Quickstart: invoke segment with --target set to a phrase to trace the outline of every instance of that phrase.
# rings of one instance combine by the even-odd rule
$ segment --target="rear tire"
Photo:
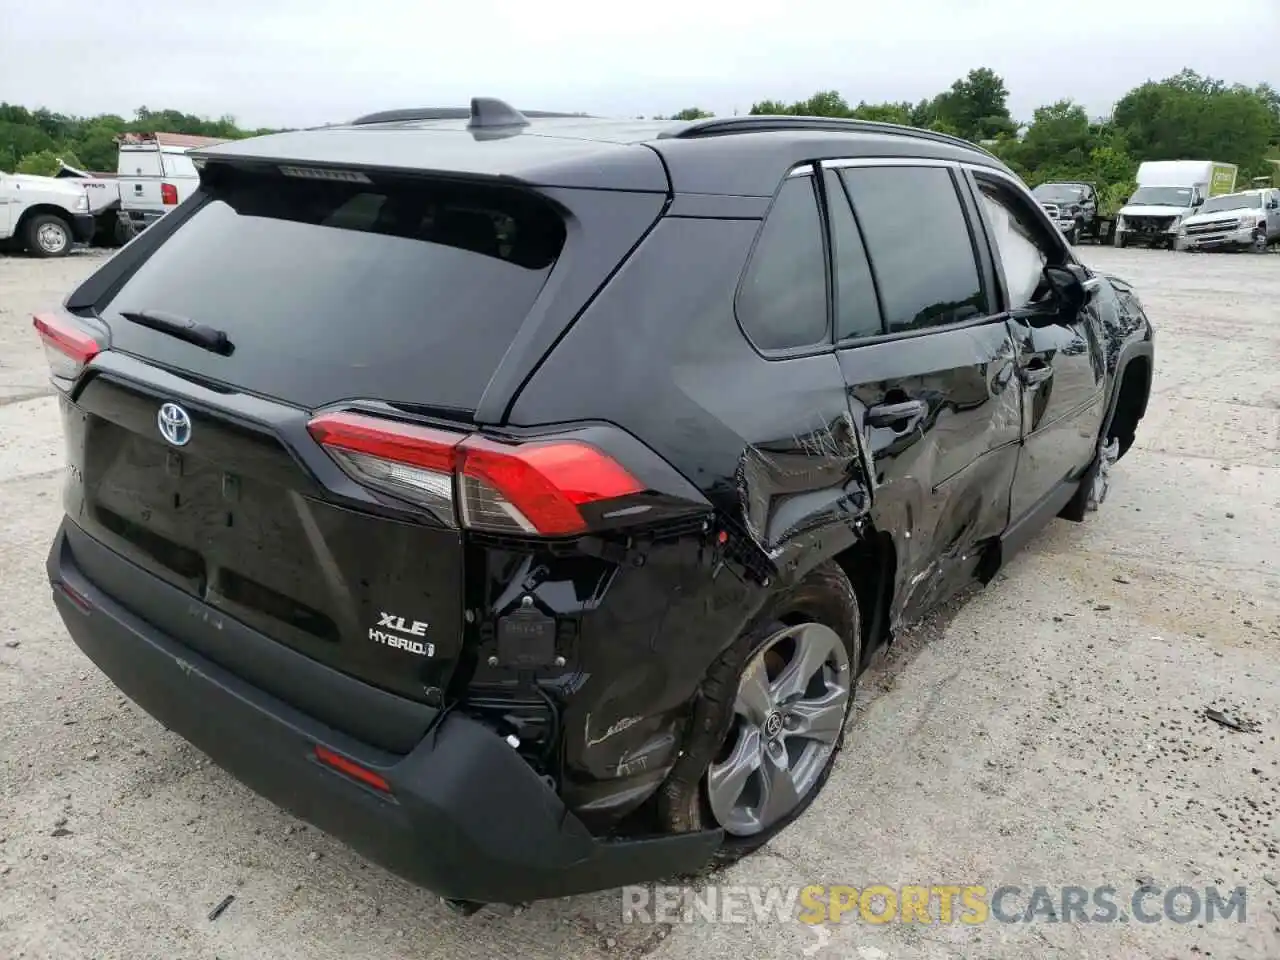
[[[679,833],[726,826],[726,839],[714,863],[730,863],[764,845],[803,813],[823,789],[843,744],[862,652],[860,611],[854,590],[843,570],[833,561],[824,562],[794,586],[777,592],[754,622],[709,668],[698,696],[680,759],[660,791],[657,804],[660,823],[668,832]],[[795,802],[783,810],[767,811],[769,800],[760,798],[758,822],[753,824],[729,816],[723,825],[713,811],[710,772],[726,770],[751,741],[740,703],[746,689],[758,689],[753,679],[771,688],[785,677],[786,666],[799,665],[801,644],[793,636],[802,633],[823,640],[831,635],[842,649],[827,657],[813,679],[840,677],[831,664],[844,663],[846,695],[838,717],[828,711],[822,730],[832,741],[807,761],[802,757],[788,768],[800,773],[808,762],[809,774]],[[761,743],[761,758],[772,747],[785,757],[789,748],[804,750],[805,731],[790,729],[797,716],[784,708],[774,712],[787,715],[771,739]],[[789,642],[794,645],[795,657],[774,676],[765,671],[776,651]],[[786,699],[787,706],[829,701],[809,700],[807,691],[798,699]],[[717,786],[722,816],[726,810],[723,776]],[[750,778],[767,776],[764,761]]]
[[[1127,237],[1123,232],[1116,230],[1113,236],[1113,245],[1117,248],[1125,248],[1127,245]]]
[[[70,252],[74,239],[72,228],[64,219],[52,214],[36,214],[29,219],[24,227],[25,247],[32,256],[40,258],[52,258],[63,257]]]
[[[1269,252],[1269,246],[1267,237],[1265,232],[1255,233],[1253,242],[1250,248],[1251,252],[1257,254],[1265,254]]]

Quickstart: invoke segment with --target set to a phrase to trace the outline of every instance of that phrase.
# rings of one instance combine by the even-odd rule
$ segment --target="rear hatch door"
[[[346,180],[227,169],[206,170],[201,195],[169,238],[100,300],[93,311],[110,329],[110,345],[69,411],[70,457],[82,497],[67,504],[71,519],[114,550],[192,596],[191,617],[210,609],[226,614],[311,657],[397,694],[430,702],[446,688],[464,650],[464,543],[453,523],[365,489],[347,477],[308,434],[305,425],[317,410],[357,406],[465,432],[485,387],[556,266],[567,230],[561,212],[529,191],[365,174]],[[180,317],[224,332],[232,348],[216,353],[129,318],[145,314]],[[122,602],[153,622],[175,616],[148,598],[143,579]],[[183,622],[158,623],[182,638]]]

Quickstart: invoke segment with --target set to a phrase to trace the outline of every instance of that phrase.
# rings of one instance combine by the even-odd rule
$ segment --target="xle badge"
[[[421,656],[430,657],[434,655],[434,644],[418,639],[426,635],[429,623],[418,621],[406,622],[405,618],[381,611],[378,626],[369,629],[369,639],[387,646],[400,649]]]

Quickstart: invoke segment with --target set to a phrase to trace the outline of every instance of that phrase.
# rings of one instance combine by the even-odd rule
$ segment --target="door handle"
[[[1021,371],[1021,378],[1023,383],[1028,386],[1040,384],[1050,379],[1054,373],[1053,366],[1041,360],[1035,362]]]
[[[891,427],[906,421],[923,418],[926,414],[928,409],[927,404],[921,400],[911,400],[897,403],[882,404],[871,407],[867,413],[867,422],[874,427]]]

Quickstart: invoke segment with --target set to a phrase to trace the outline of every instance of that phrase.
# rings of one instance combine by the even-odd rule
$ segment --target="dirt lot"
[[[117,694],[67,638],[49,602],[42,561],[59,513],[61,441],[29,313],[53,304],[100,260],[90,254],[55,263],[0,257],[0,813],[0,958],[74,958],[469,958],[701,957],[1014,958],[1039,957],[1280,957],[1280,744],[1280,308],[1280,258],[1084,248],[1085,260],[1135,281],[1158,328],[1155,395],[1134,452],[1124,460],[1104,511],[1081,526],[1056,521],[987,589],[915,630],[861,682],[859,716],[827,791],[807,816],[764,851],[719,878],[728,884],[927,884],[1116,887],[1123,905],[1138,883],[1247,888],[1246,920],[1138,923],[838,924],[821,934],[794,922],[623,924],[618,893],[487,911],[468,921],[249,793]],[[1238,733],[1202,718],[1210,705],[1258,726]],[[235,902],[214,922],[207,913],[230,893]]]

